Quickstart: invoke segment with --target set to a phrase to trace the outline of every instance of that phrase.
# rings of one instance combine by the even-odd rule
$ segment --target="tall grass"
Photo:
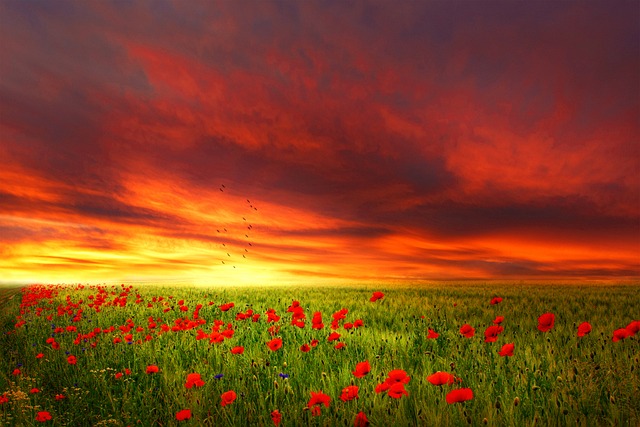
[[[637,425],[640,421],[638,336],[612,343],[612,331],[640,318],[640,288],[632,286],[503,286],[487,285],[446,286],[254,287],[183,287],[139,286],[129,292],[126,306],[104,306],[99,313],[88,306],[96,287],[56,287],[56,296],[24,309],[24,324],[16,329],[22,297],[30,290],[0,289],[0,350],[0,392],[10,400],[0,406],[0,422],[4,425],[41,425],[35,421],[37,411],[49,411],[53,418],[48,425],[82,426],[87,425],[273,425],[269,414],[277,408],[282,414],[282,426],[353,425],[356,413],[364,411],[372,425]],[[374,390],[391,369],[404,369],[412,379],[406,386],[409,395],[396,400]],[[198,328],[209,333],[215,319],[233,324],[234,336],[217,345],[196,338]],[[191,330],[157,333],[162,323],[172,326],[176,318],[192,317],[195,305],[204,304],[198,315],[207,323]],[[283,348],[272,353],[265,343],[272,338],[264,312],[271,307],[278,313]],[[337,330],[347,347],[336,351],[334,342],[327,342],[333,313],[343,308],[350,310]],[[306,407],[311,391],[321,390],[332,398],[330,406],[314,417]],[[463,380],[459,385],[435,387],[425,379],[436,371],[448,371]],[[456,387],[470,387],[475,395],[471,401],[450,405],[444,400],[447,392]],[[485,343],[483,333],[497,315],[504,316],[504,331],[495,343]],[[285,310],[296,299],[305,310],[308,322],[303,329],[290,325],[291,314]],[[74,344],[78,332],[53,333],[54,329],[71,325],[83,334],[116,326],[114,333],[99,333],[96,338]],[[113,338],[125,336],[118,328],[130,320],[144,331],[132,331],[134,344],[113,343]],[[556,314],[554,329],[545,333],[536,330],[538,316],[547,311]],[[342,388],[352,384],[359,386],[359,399],[346,402],[339,400]],[[206,383],[202,388],[185,389],[186,374],[199,372]],[[355,364],[368,359],[373,370],[362,379],[352,376]],[[236,314],[250,309],[261,314],[259,322],[235,320]],[[316,310],[322,312],[325,329],[311,330],[311,317]],[[591,333],[581,339],[576,336],[577,325],[586,321],[594,325]],[[238,400],[222,408],[219,395],[234,389]],[[515,343],[514,357],[500,357],[497,353],[504,343]],[[458,330],[465,322],[477,329],[474,338],[463,338]],[[179,423],[175,418],[177,411],[189,408],[194,418]],[[342,324],[362,318],[364,327],[345,330]],[[298,348],[316,338],[320,343],[305,354]],[[373,303],[368,300],[374,290],[386,293],[384,298]],[[53,335],[61,348],[54,351],[45,340]],[[111,302],[123,289],[107,286]],[[70,314],[58,315],[58,308],[76,304]],[[145,373],[147,365],[157,365],[161,370],[154,375]],[[217,306],[234,301],[235,307],[224,313]],[[148,329],[148,317],[159,319],[156,329]],[[441,335],[436,339],[426,339],[429,327]],[[245,353],[234,356],[229,350],[242,345]],[[77,365],[67,363],[67,353],[77,356]],[[177,301],[183,299],[189,311],[179,311]],[[500,304],[489,304],[494,295],[504,298]],[[115,374],[127,369],[132,373],[116,379]],[[147,307],[154,296],[166,299]],[[82,309],[81,321],[71,320]],[[45,308],[37,317],[36,307]],[[29,393],[34,386],[40,393]]]

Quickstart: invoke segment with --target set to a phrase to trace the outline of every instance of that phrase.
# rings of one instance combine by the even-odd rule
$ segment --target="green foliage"
[[[96,287],[58,287],[53,300],[39,299],[37,305],[20,308],[22,295],[15,289],[0,289],[0,395],[6,393],[10,401],[0,405],[1,425],[42,425],[34,420],[38,411],[49,411],[54,419],[44,424],[57,426],[194,425],[272,425],[270,413],[277,408],[282,414],[282,426],[352,425],[356,414],[363,410],[373,425],[484,425],[585,425],[637,425],[640,421],[638,335],[613,343],[612,332],[639,318],[640,294],[636,286],[527,286],[488,285],[444,286],[259,287],[177,287],[141,286],[129,291],[126,306],[102,306],[99,313],[89,307],[89,296],[98,294]],[[396,400],[374,390],[392,369],[404,369],[412,379],[406,386],[409,395]],[[233,325],[234,336],[216,345],[196,338],[198,328],[209,334],[216,319]],[[204,304],[198,315],[207,323],[192,329],[158,333],[162,324],[173,326],[176,318],[193,318],[195,304]],[[272,338],[265,314],[270,307],[277,311],[283,348],[273,353],[265,344]],[[327,342],[333,313],[343,308],[350,310],[338,330],[346,347],[336,351],[334,342]],[[331,406],[315,417],[306,407],[311,391],[321,391],[331,396]],[[445,403],[446,393],[456,387],[471,387],[475,399],[452,405]],[[451,372],[463,381],[459,384],[435,387],[425,379],[437,371]],[[292,327],[287,309],[294,299],[299,301],[306,314],[305,328]],[[497,342],[485,343],[483,333],[497,315],[505,317]],[[112,342],[129,319],[144,331],[132,330],[133,344]],[[536,328],[538,315],[551,311],[556,316],[554,328],[545,334]],[[341,390],[352,383],[360,387],[358,400],[340,401]],[[186,375],[199,372],[206,384],[199,388],[185,389]],[[75,344],[77,335],[113,326],[115,330]],[[361,379],[353,376],[356,363],[366,360],[371,363],[371,372]],[[236,320],[236,314],[250,309],[261,314],[260,321]],[[582,339],[576,336],[577,325],[586,321],[592,323],[593,331]],[[238,400],[222,408],[219,395],[233,389]],[[320,330],[311,329],[311,317],[320,310],[326,328]],[[499,357],[498,352],[504,343],[515,343],[514,357]],[[465,322],[477,329],[474,338],[463,338],[458,330]],[[174,414],[188,407],[194,416],[190,421],[177,421]],[[110,302],[122,292],[122,287],[105,286]],[[364,327],[344,330],[343,323],[363,319]],[[298,349],[316,338],[320,343],[305,354]],[[52,333],[55,327],[77,326],[77,332]],[[369,302],[373,290],[385,292],[384,299]],[[53,335],[61,348],[54,351],[45,340]],[[77,307],[60,315],[59,307],[69,307],[68,296]],[[234,301],[235,307],[224,313],[217,306]],[[153,375],[145,372],[148,365],[157,365],[161,370]],[[426,339],[429,327],[441,335],[436,339]],[[504,299],[500,304],[490,305],[491,297],[498,295]],[[77,365],[67,363],[67,352],[77,357]],[[176,301],[183,300],[190,310],[181,312]],[[149,316],[158,321],[156,329],[148,329]],[[234,355],[229,350],[242,345],[245,353]],[[115,377],[128,368],[132,374]],[[162,295],[165,300],[146,305]],[[81,319],[71,320],[82,309]],[[29,393],[36,386],[40,393]],[[16,328],[19,319],[26,323]]]

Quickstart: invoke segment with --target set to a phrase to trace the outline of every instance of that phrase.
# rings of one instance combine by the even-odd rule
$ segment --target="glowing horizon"
[[[219,283],[482,280],[640,280],[640,100],[639,26],[636,2],[576,2],[525,4],[498,1],[401,3],[248,2],[123,4],[106,2],[25,3],[11,0],[0,3],[0,280],[7,282],[93,282],[139,280],[180,280]]]

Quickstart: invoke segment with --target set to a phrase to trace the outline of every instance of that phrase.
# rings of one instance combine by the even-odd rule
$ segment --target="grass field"
[[[639,334],[634,333],[640,314],[640,288],[636,286],[555,286],[477,284],[437,286],[262,287],[132,286],[39,286],[0,289],[0,425],[103,426],[201,425],[270,426],[279,412],[282,426],[358,425],[356,417],[361,411],[372,426],[501,425],[586,425],[637,426],[640,422]],[[447,394],[460,388],[472,389],[472,399],[448,404]],[[457,380],[437,387],[426,379],[438,371],[451,373]],[[538,317],[552,312],[555,321],[547,333],[538,329]],[[503,317],[495,342],[485,342],[485,330]],[[327,406],[310,404],[312,394],[321,391],[330,398]],[[357,363],[368,361],[371,371],[360,377],[354,375]],[[357,385],[357,398],[341,400],[344,388]],[[578,326],[585,321],[593,327],[590,333],[578,338]],[[503,344],[513,343],[513,356],[499,356]],[[459,331],[465,323],[476,329],[469,339]],[[385,381],[407,394],[383,390]],[[380,300],[369,301],[376,290],[385,294]],[[386,380],[392,370],[404,370],[410,381],[397,372]],[[327,340],[334,331],[340,335],[336,340]],[[429,339],[429,329],[439,335]],[[241,355],[231,350],[243,346]]]

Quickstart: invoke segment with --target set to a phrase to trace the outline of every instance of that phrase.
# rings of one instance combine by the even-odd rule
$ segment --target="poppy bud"
[[[558,382],[562,382],[563,380],[561,376],[558,376],[557,379]]]
[[[286,367],[288,366],[286,361],[284,362],[283,363],[283,367],[287,368]]]
[[[276,381],[274,381],[274,386],[277,390],[279,387],[278,382]]]
[[[539,389],[540,387],[536,385],[535,384],[532,388],[533,391],[534,389],[534,391]]]
[[[514,402],[514,406],[518,406],[520,402],[520,401],[519,397],[515,397]]]
[[[616,403],[616,399],[615,398],[612,394],[610,397],[610,401],[613,405],[614,404]]]
[[[485,416],[485,418],[483,418],[482,422],[484,423],[482,424],[486,424],[484,425],[488,424],[488,420]]]
[[[501,405],[499,401],[496,401],[495,406],[495,408],[499,410],[501,407]]]

